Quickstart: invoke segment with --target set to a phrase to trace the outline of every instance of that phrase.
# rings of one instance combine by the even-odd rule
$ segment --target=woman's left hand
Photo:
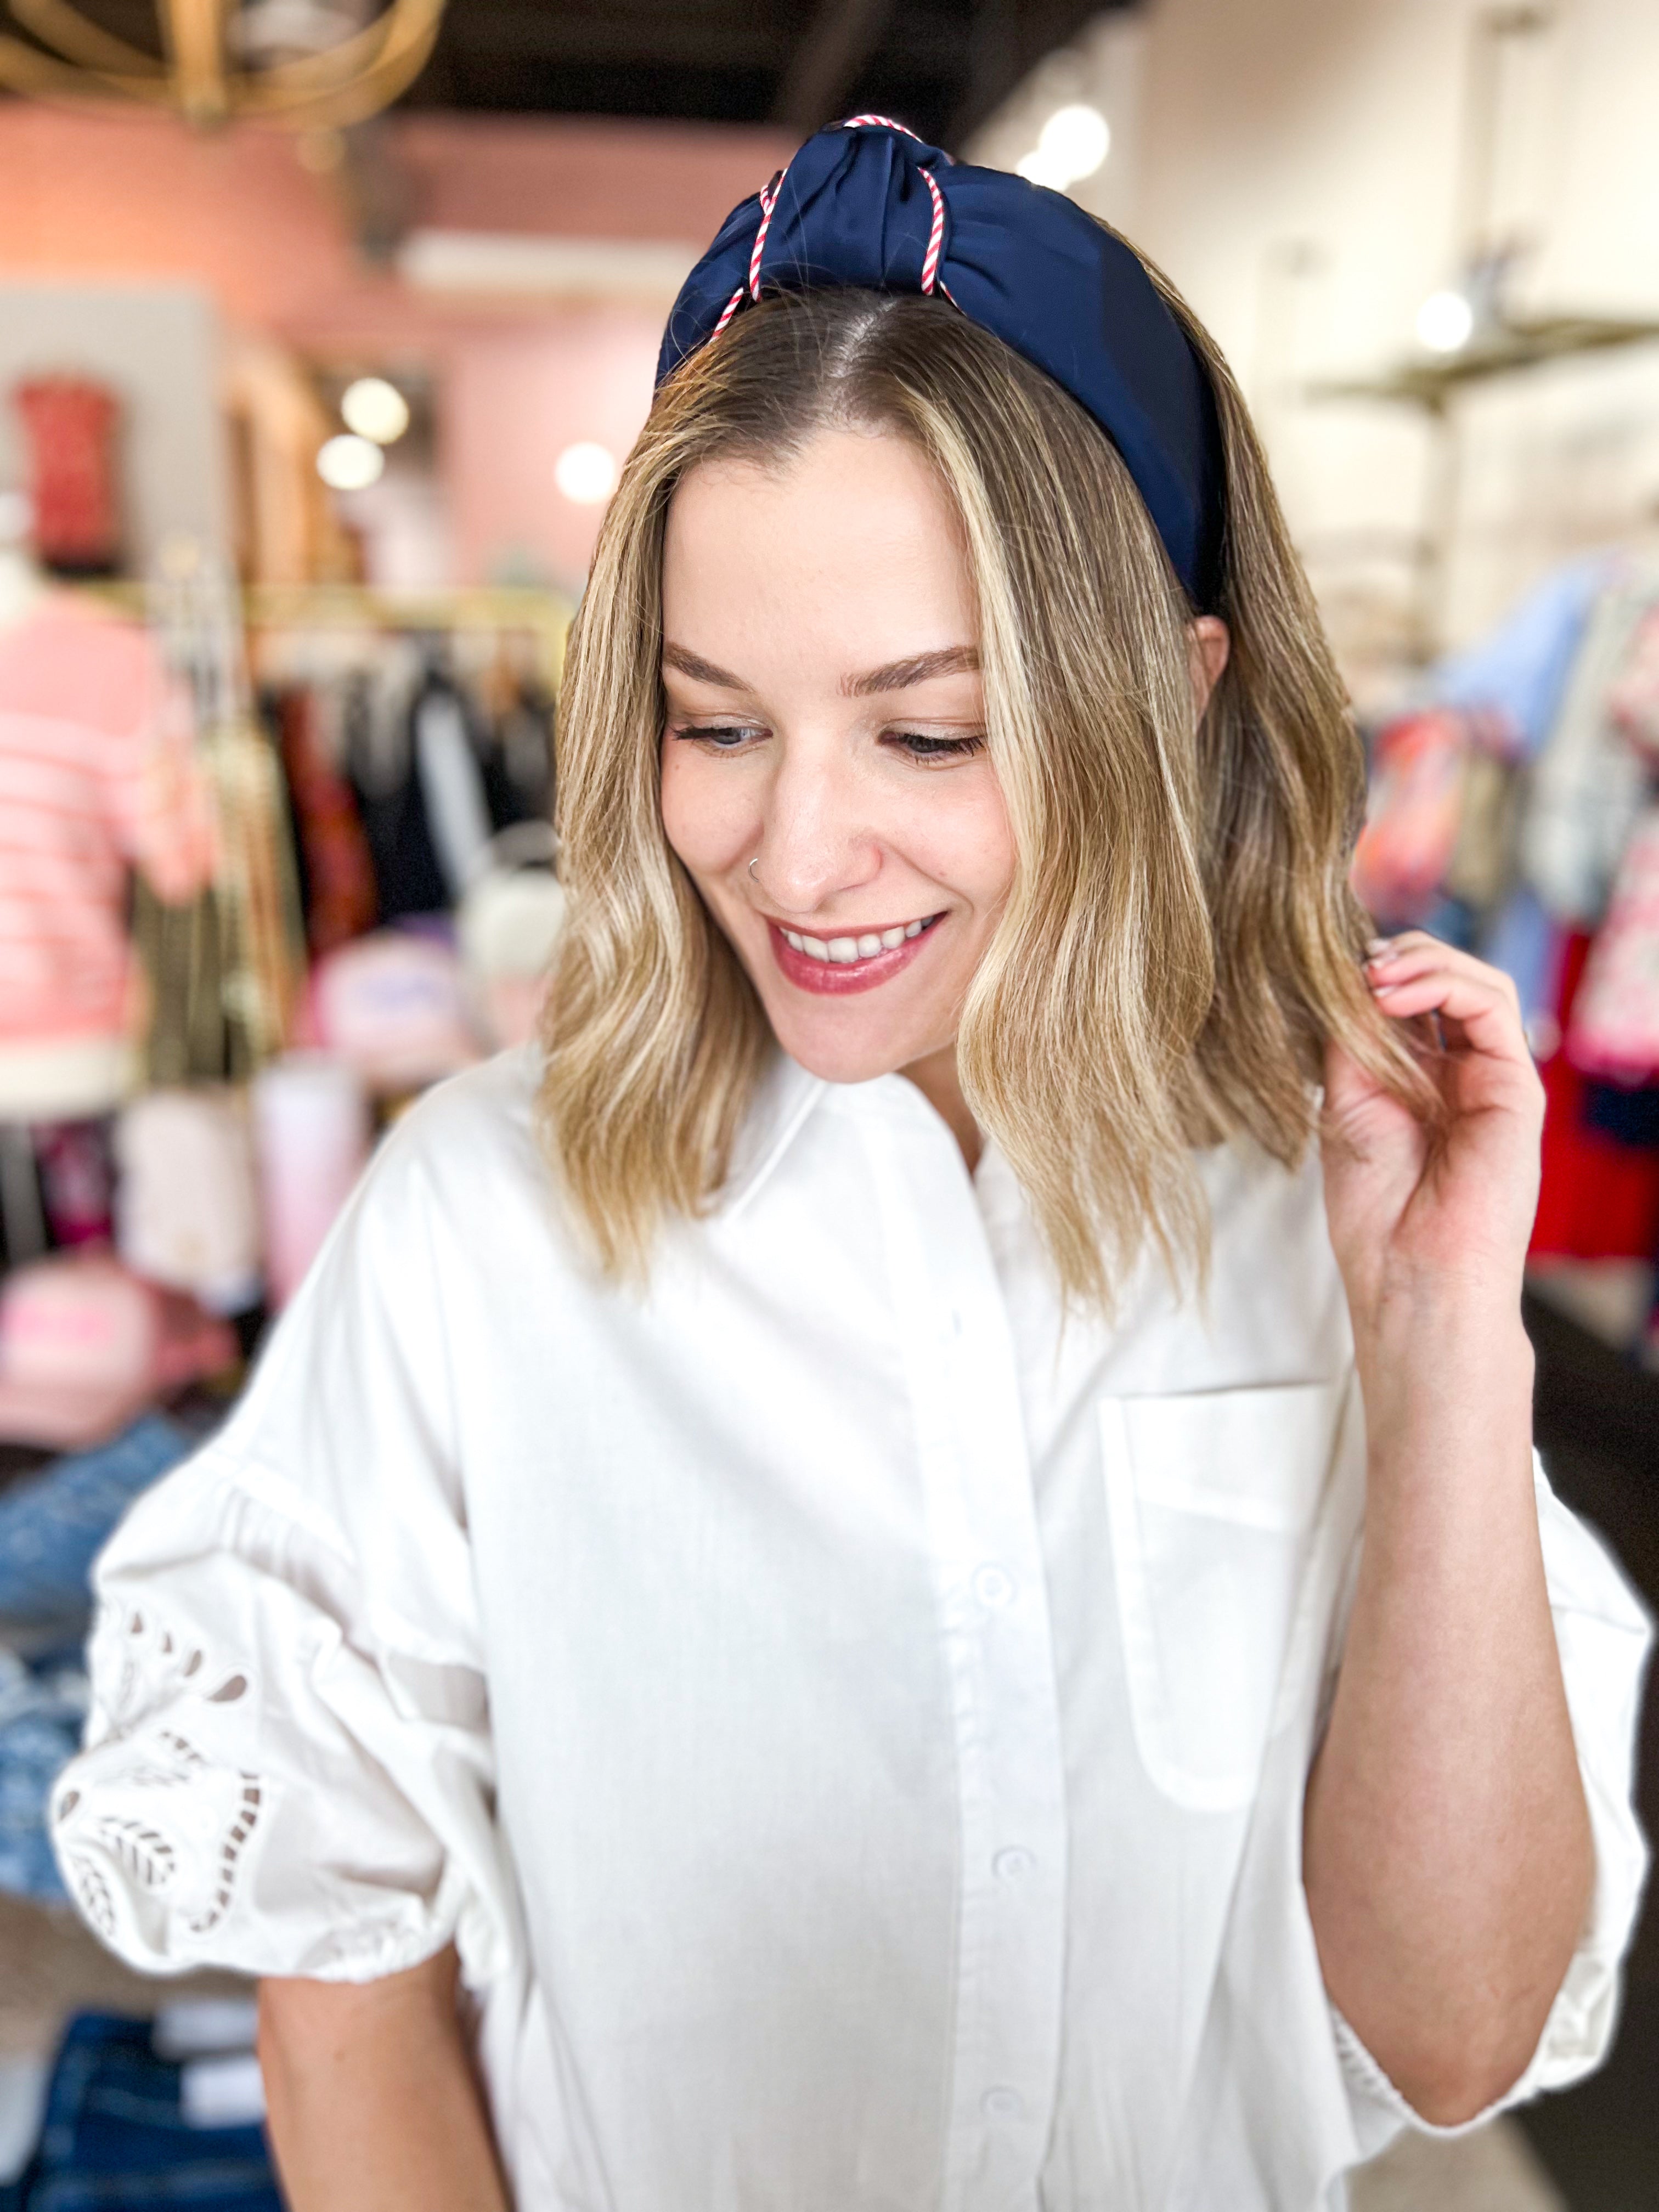
[[[1537,1198],[1544,1093],[1526,1042],[1515,988],[1504,974],[1419,930],[1374,945],[1365,976],[1379,1007],[1394,1020],[1437,1018],[1443,1048],[1432,1064],[1449,1109],[1447,1127],[1437,1144],[1412,1114],[1334,1044],[1327,1051],[1322,1142],[1328,1226],[1362,1351],[1404,1301],[1407,1313],[1443,1311],[1446,1302],[1516,1313]]]

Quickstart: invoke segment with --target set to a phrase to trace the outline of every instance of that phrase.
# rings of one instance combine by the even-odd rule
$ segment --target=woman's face
[[[826,430],[781,470],[737,461],[706,464],[684,478],[670,506],[665,550],[661,804],[666,836],[751,977],[781,1045],[808,1070],[834,1081],[860,1081],[911,1066],[952,1043],[963,998],[1009,890],[1014,857],[1006,811],[986,750],[976,619],[967,562],[953,511],[920,454],[896,434]]]

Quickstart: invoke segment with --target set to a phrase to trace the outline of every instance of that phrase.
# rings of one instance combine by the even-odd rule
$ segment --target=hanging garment
[[[1554,727],[1534,768],[1520,846],[1522,872],[1548,911],[1559,921],[1577,930],[1595,928],[1604,914],[1620,862],[1646,797],[1647,771],[1608,714],[1609,696],[1643,618],[1659,600],[1659,582],[1645,573],[1634,573],[1610,584],[1592,611]]]
[[[152,1973],[205,1964],[357,1982],[410,1967],[453,1938],[481,2009],[481,2067],[517,2212],[723,2212],[1175,2205],[1224,2212],[1331,2212],[1343,2172],[1413,2117],[1326,1997],[1300,1869],[1305,1784],[1333,1686],[1363,1522],[1366,1450],[1350,1328],[1315,1158],[1289,1172],[1243,1141],[1194,1156],[1213,1227],[1205,1301],[1178,1297],[1151,1255],[1123,1281],[1112,1319],[1064,1306],[1024,1194],[994,1143],[970,1178],[951,1131],[903,1077],[833,1085],[774,1061],[718,1201],[665,1234],[647,1292],[599,1283],[537,1141],[538,1057],[524,1050],[429,1093],[390,1133],[222,1437],[136,1504],[100,1560],[88,1747],[58,1785],[54,1832],[70,1887],[120,1954]],[[1646,1621],[1598,1540],[1558,1504],[1538,1472],[1537,1521],[1597,1856],[1593,1905],[1539,2046],[1504,2104],[1584,2074],[1607,2047],[1646,1856],[1629,1796]],[[164,1885],[123,1863],[120,1825],[140,1812],[172,1851]]]
[[[1382,730],[1373,748],[1367,818],[1355,852],[1352,882],[1361,903],[1386,927],[1425,922],[1436,899],[1443,895],[1474,908],[1495,900],[1507,879],[1510,866],[1511,764],[1503,757],[1504,731],[1490,718],[1441,708],[1404,716]]]
[[[57,594],[0,635],[0,1114],[39,1120],[107,1110],[119,1091],[93,1098],[51,1096],[53,1056],[67,1054],[64,1089],[74,1089],[78,1049],[92,1046],[105,1071],[126,1054],[134,1022],[137,968],[125,927],[129,868],[137,867],[163,900],[190,898],[210,877],[216,852],[211,800],[193,751],[188,711],[143,629]]]
[[[504,708],[495,720],[481,757],[484,791],[493,827],[498,832],[524,822],[550,823],[553,802],[553,706],[540,687],[526,682],[517,685]]]
[[[1624,1146],[1640,1151],[1659,1152],[1659,1085],[1650,1085],[1628,1089],[1613,1084],[1591,1082],[1585,1086],[1583,1115],[1585,1127],[1607,1135]]]
[[[1650,607],[1637,624],[1620,669],[1608,692],[1607,714],[1611,723],[1644,760],[1650,772],[1659,769],[1659,607]]]
[[[107,387],[83,377],[55,376],[29,379],[11,395],[25,429],[35,551],[44,565],[63,574],[109,574],[118,570],[123,544],[117,440],[120,410],[118,399]]]
[[[300,864],[307,943],[313,954],[321,954],[373,928],[378,914],[372,857],[357,804],[348,781],[336,770],[318,738],[316,701],[310,690],[296,688],[286,691],[273,705],[280,751],[294,821],[295,853]]]
[[[1632,1148],[1588,1124],[1585,1113],[1586,1079],[1565,1050],[1558,1050],[1540,1066],[1546,1095],[1540,1195],[1531,1244],[1532,1253],[1540,1258],[1650,1260],[1659,1249],[1659,1155]],[[1557,1022],[1561,1031],[1570,1027],[1592,940],[1582,932],[1568,939],[1563,950]]]
[[[455,684],[441,672],[428,672],[410,709],[410,747],[435,853],[446,886],[445,907],[453,907],[486,864],[492,829],[479,754],[467,705]]]
[[[1557,569],[1526,595],[1497,629],[1478,643],[1442,660],[1430,672],[1425,685],[1425,703],[1501,717],[1521,757],[1535,757],[1551,732],[1595,603],[1617,568],[1617,556],[1597,553]]]
[[[1659,1079],[1659,802],[1639,818],[1621,861],[1607,917],[1594,941],[1566,1033],[1566,1048],[1575,1065],[1583,1072],[1632,1085]]]
[[[447,889],[434,842],[421,781],[413,768],[410,735],[406,717],[400,713],[398,727],[390,730],[383,701],[366,678],[349,685],[344,715],[347,769],[368,837],[374,877],[378,917],[381,923],[442,910]]]
[[[102,1119],[36,1124],[32,1132],[46,1217],[53,1245],[60,1249],[109,1242],[113,1233],[114,1169],[110,1121]]]

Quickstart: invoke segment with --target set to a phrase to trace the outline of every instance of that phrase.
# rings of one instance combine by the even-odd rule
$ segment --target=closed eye
[[[715,750],[731,751],[741,749],[746,738],[764,737],[766,731],[754,725],[711,725],[686,724],[670,726],[669,734],[672,738],[704,742]]]
[[[984,738],[977,734],[951,738],[939,737],[915,732],[889,731],[882,741],[904,753],[919,763],[957,760],[969,757],[983,750]]]

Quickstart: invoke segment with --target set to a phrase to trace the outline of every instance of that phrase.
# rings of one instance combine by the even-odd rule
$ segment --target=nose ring
[[[757,876],[758,856],[755,855],[750,858],[748,863],[748,872],[752,878]]]

